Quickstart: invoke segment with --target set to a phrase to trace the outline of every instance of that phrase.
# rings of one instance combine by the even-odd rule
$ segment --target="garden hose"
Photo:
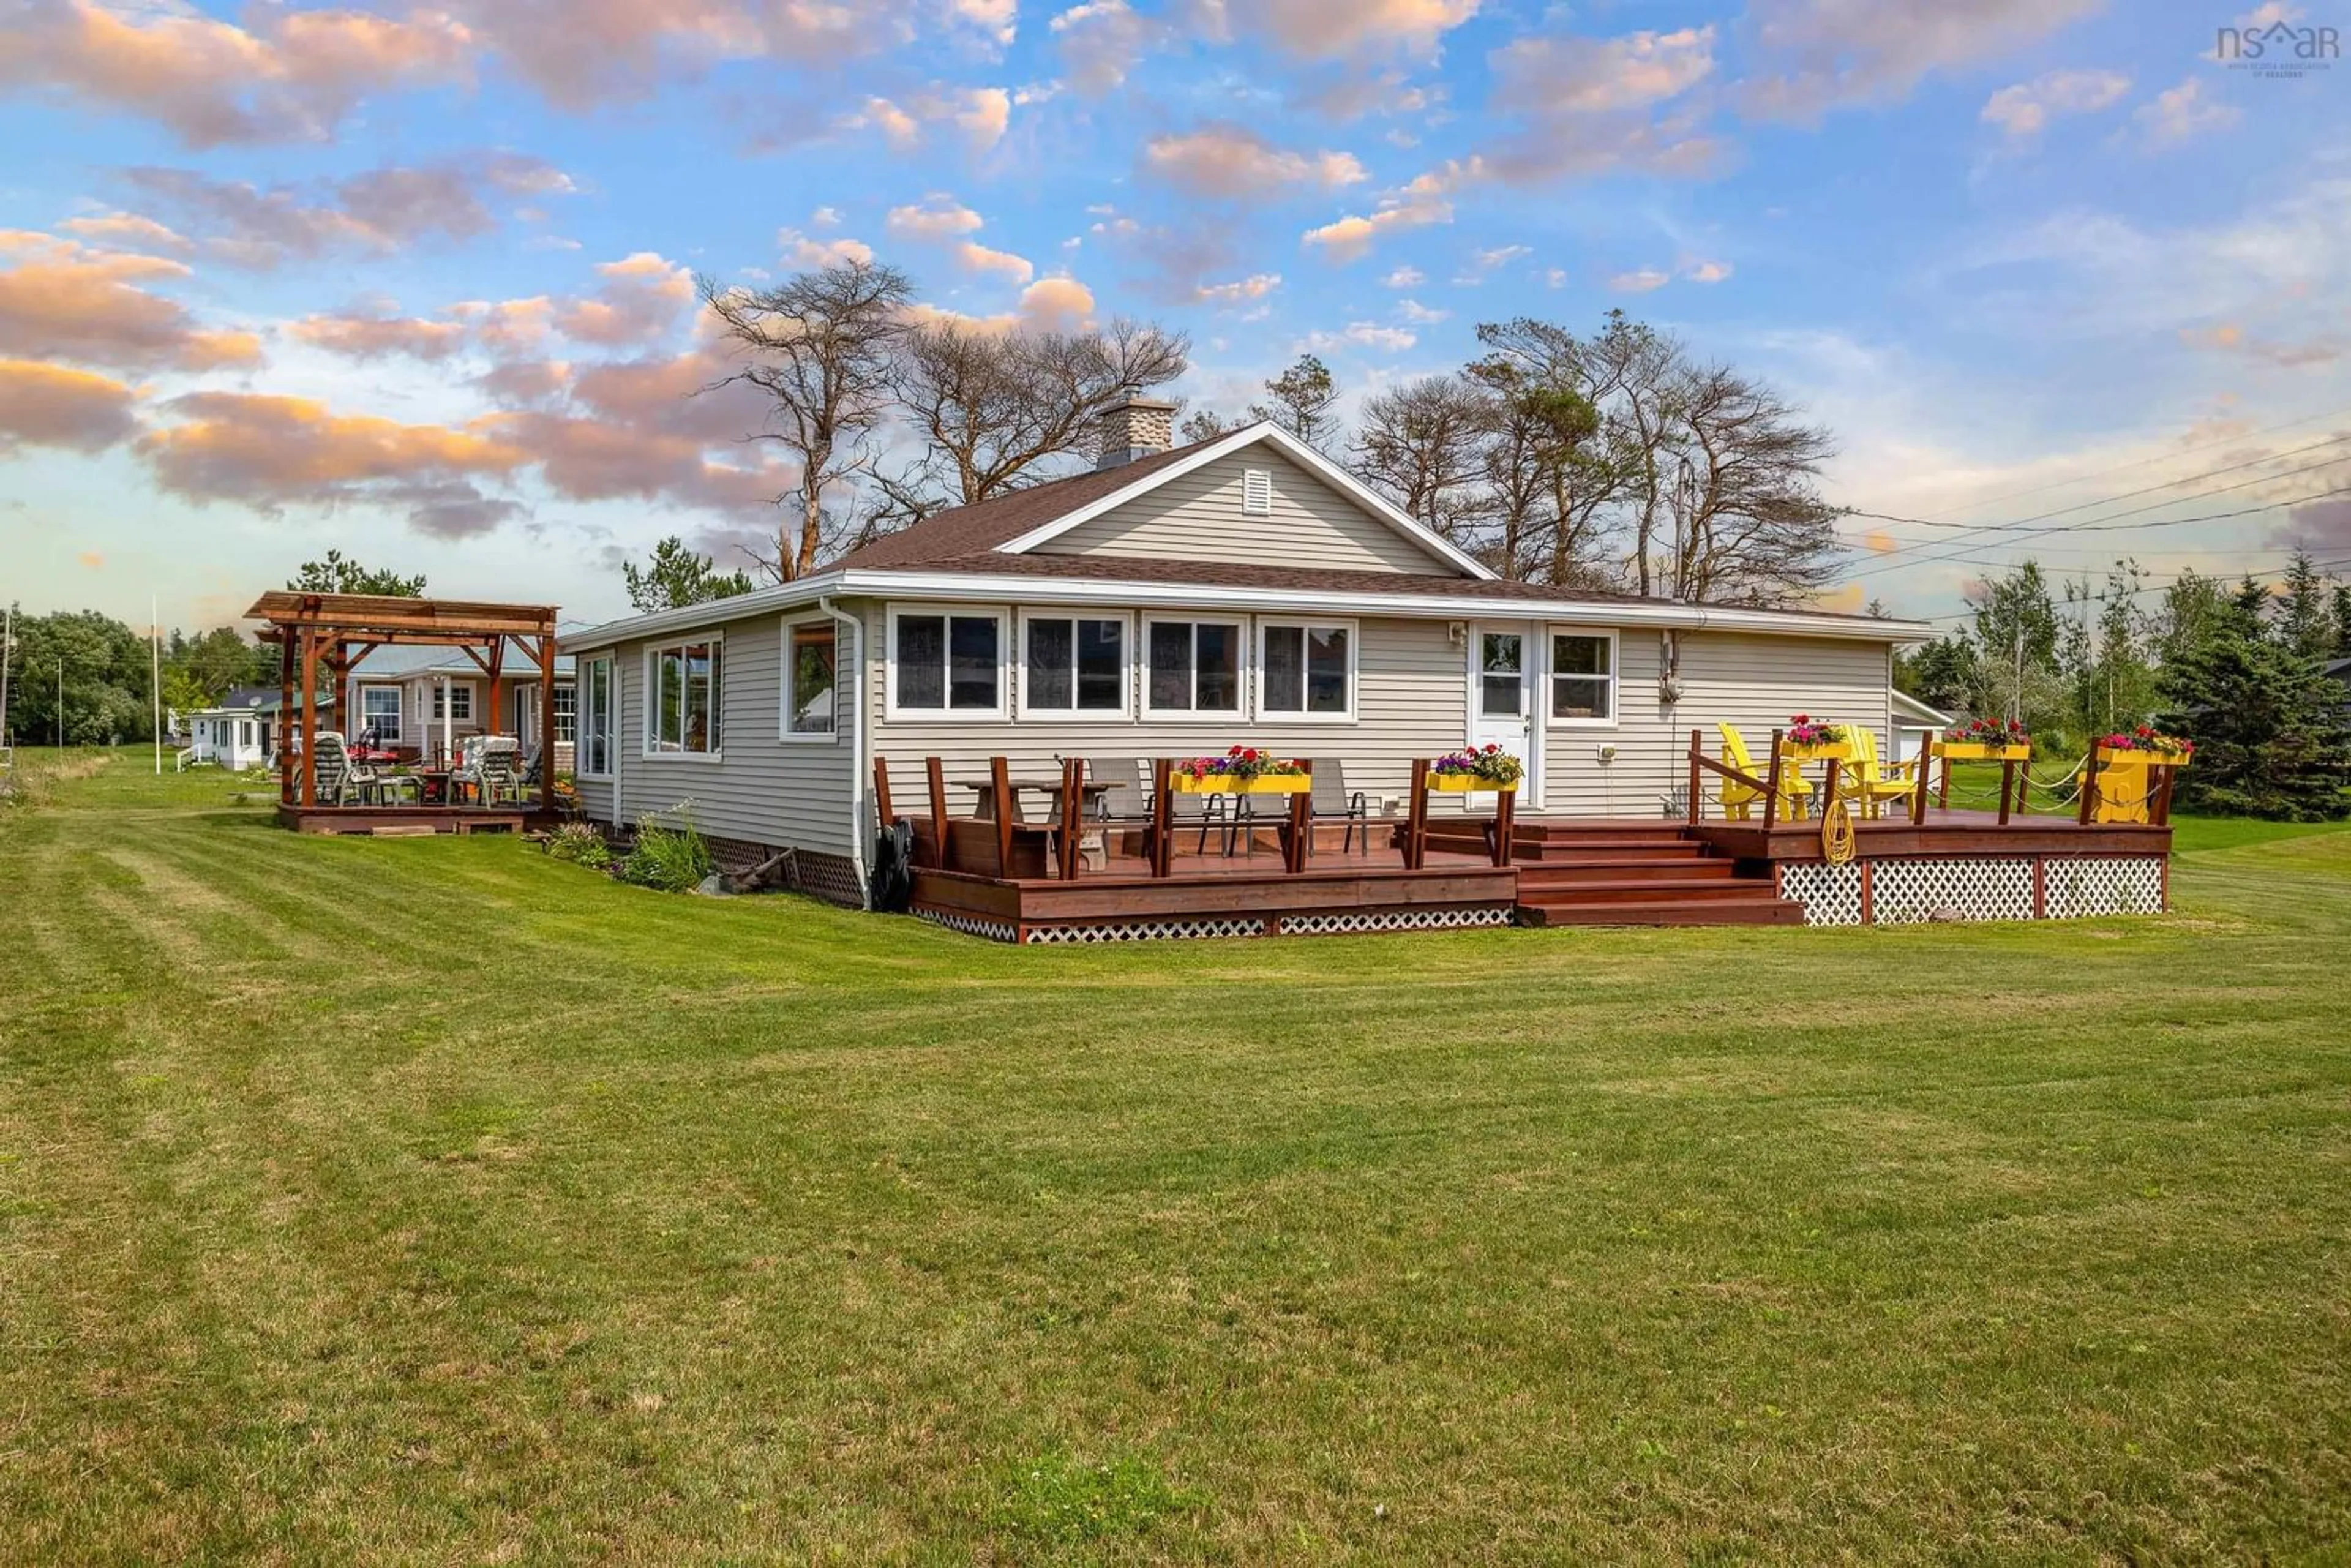
[[[1830,802],[1823,813],[1822,838],[1823,858],[1830,866],[1841,866],[1851,862],[1857,856],[1857,840],[1849,806],[1844,799],[1838,799]]]

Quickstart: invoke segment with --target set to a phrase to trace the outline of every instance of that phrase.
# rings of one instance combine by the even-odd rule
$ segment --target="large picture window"
[[[1124,717],[1128,710],[1127,622],[1120,617],[1023,616],[1022,716]]]
[[[1351,624],[1340,622],[1305,623],[1261,622],[1259,709],[1264,717],[1344,720],[1353,716],[1355,673],[1355,630]]]
[[[647,653],[646,752],[655,756],[711,756],[721,751],[720,711],[723,694],[721,644],[716,637],[651,648]]]
[[[585,776],[608,777],[611,771],[616,698],[613,661],[608,656],[590,660],[583,665],[580,685],[580,748],[576,771]]]
[[[1238,622],[1214,621],[1154,621],[1147,627],[1147,710],[1155,716],[1238,717],[1241,707],[1241,666],[1244,644],[1243,628]]]
[[[1552,639],[1552,717],[1572,723],[1613,723],[1614,716],[1614,636],[1610,633],[1554,632]]]
[[[980,719],[1007,717],[1004,662],[1004,617],[1000,612],[911,610],[891,612],[890,707],[893,713],[913,716]]]
[[[788,679],[785,691],[784,735],[789,738],[829,739],[835,734],[838,684],[837,624],[830,615],[820,619],[788,622],[785,627]]]
[[[402,740],[402,691],[398,685],[367,685],[360,688],[360,716],[362,731],[371,731],[380,745],[395,746]]]

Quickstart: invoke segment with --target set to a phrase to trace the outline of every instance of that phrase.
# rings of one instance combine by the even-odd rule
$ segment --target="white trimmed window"
[[[1245,624],[1238,621],[1154,620],[1146,622],[1145,710],[1151,716],[1238,718],[1242,711],[1242,671],[1246,644]]]
[[[1354,717],[1357,630],[1353,622],[1259,622],[1259,707],[1260,717],[1342,722]]]
[[[444,720],[445,697],[445,717],[453,721],[471,723],[474,716],[474,687],[472,682],[444,682],[436,680],[431,685],[431,719],[436,723]]]
[[[553,702],[555,719],[556,738],[559,743],[577,743],[577,688],[574,683],[559,683],[554,686]]]
[[[402,689],[397,685],[362,685],[360,692],[361,727],[363,731],[371,730],[380,743],[388,746],[399,744],[402,740]]]
[[[590,777],[611,777],[617,698],[613,660],[608,655],[586,661],[581,668],[580,686],[580,750],[575,759],[577,774]]]
[[[1611,632],[1553,632],[1552,638],[1550,675],[1551,692],[1551,718],[1556,723],[1571,725],[1614,725],[1616,716],[1615,696],[1616,638]]]
[[[724,698],[721,639],[715,633],[701,638],[648,648],[645,654],[647,704],[645,713],[644,752],[650,757],[716,757],[722,751],[720,714]]]
[[[783,689],[782,736],[785,739],[831,741],[837,728],[838,685],[838,623],[831,615],[788,621],[783,625],[787,677]]]
[[[1123,718],[1130,713],[1129,622],[1124,616],[1064,616],[1024,612],[1021,616],[1022,648],[1021,717],[1077,717]]]
[[[893,717],[972,720],[1008,718],[1006,615],[1000,611],[893,606],[889,615],[888,710]]]

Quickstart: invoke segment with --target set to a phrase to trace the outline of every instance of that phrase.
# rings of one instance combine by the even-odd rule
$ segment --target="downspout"
[[[867,674],[862,654],[862,619],[841,610],[830,595],[820,595],[815,601],[818,610],[834,620],[837,626],[846,623],[851,653],[850,667],[853,673],[850,722],[852,772],[850,789],[852,860],[863,907],[870,909],[872,897],[867,853],[866,811],[871,765],[867,753],[866,692]]]

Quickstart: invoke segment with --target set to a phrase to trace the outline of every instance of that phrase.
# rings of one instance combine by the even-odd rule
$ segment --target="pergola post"
[[[488,692],[486,717],[481,733],[486,736],[502,734],[500,681],[507,639],[502,635],[490,638],[488,642],[486,669]]]
[[[300,675],[302,716],[302,782],[300,805],[307,810],[316,805],[315,743],[317,735],[317,706],[316,697],[318,632],[306,625],[301,630]]]
[[[551,815],[555,809],[555,777],[557,763],[557,746],[555,689],[555,638],[551,628],[538,638],[538,661],[539,672],[540,812]],[[575,716],[578,710],[578,698],[575,691]]]
[[[277,633],[280,651],[281,700],[277,715],[276,739],[280,783],[281,803],[290,805],[295,800],[294,772],[295,675],[296,649],[292,635],[281,628]]]

